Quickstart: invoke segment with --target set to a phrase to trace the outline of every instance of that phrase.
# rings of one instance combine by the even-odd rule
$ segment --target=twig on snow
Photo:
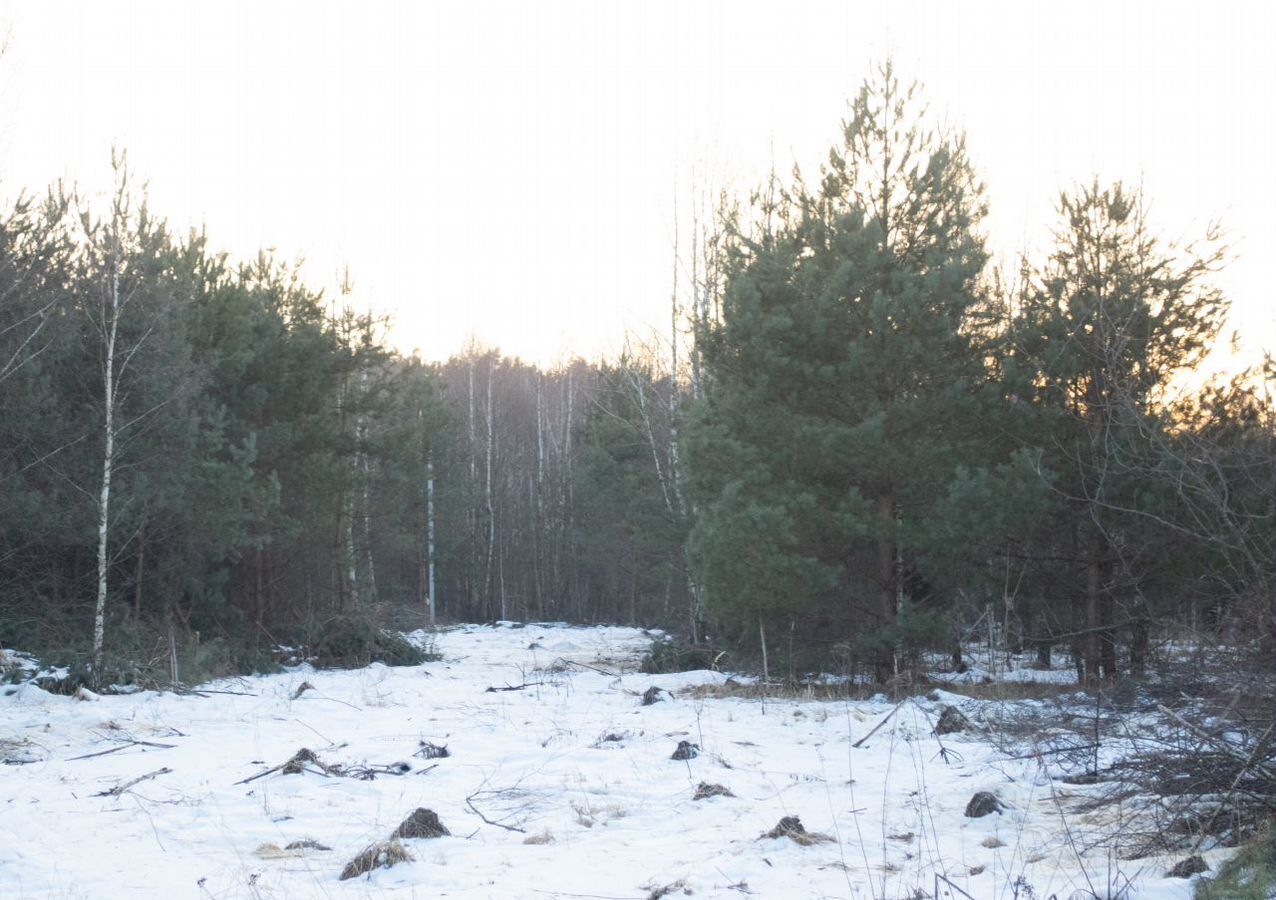
[[[466,797],[466,804],[484,823],[504,829],[513,832],[522,833],[526,833],[525,829],[495,821],[488,818],[473,804],[472,800],[481,793],[495,793],[488,791],[480,791]]]
[[[73,761],[93,758],[106,755],[126,749],[132,746],[141,746],[162,749],[170,749],[176,747],[176,745],[129,739],[125,741],[118,746],[105,750],[70,758],[68,761]]]
[[[633,895],[622,896],[616,895],[602,895],[575,893],[553,890],[532,889],[534,893],[551,895],[557,897],[589,898],[587,900],[647,900],[646,896],[641,897]]]
[[[903,700],[898,703],[892,711],[888,714],[866,735],[851,745],[854,748],[858,748],[886,724],[891,720],[907,700]]]
[[[617,673],[613,672],[585,663],[573,660],[570,660],[559,657],[555,663],[561,663],[565,665],[572,665],[577,666],[594,671],[609,677],[616,678],[621,676]]]
[[[329,743],[329,749],[337,748],[345,745],[339,745],[326,736],[319,732],[313,727],[301,720],[295,718],[294,721],[311,731],[318,736]]]
[[[158,777],[158,776],[171,773],[173,770],[167,767],[162,768],[140,776],[129,781],[118,785],[111,789],[97,793],[93,796],[119,796],[132,787],[142,782]]]
[[[1078,752],[1094,749],[1100,745],[1092,744],[1071,745],[1045,749],[1039,749],[1027,754],[1009,756],[1005,757],[1006,761],[1033,759],[1046,755],[1074,751]]]

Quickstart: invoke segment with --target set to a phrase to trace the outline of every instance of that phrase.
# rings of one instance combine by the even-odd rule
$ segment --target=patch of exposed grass
[[[938,683],[930,686],[951,693],[978,700],[1010,701],[1042,699],[1053,699],[1064,695],[1077,693],[1081,688],[1074,684],[1062,684],[1051,682],[995,682],[987,683],[978,682],[974,683]]]
[[[680,690],[678,695],[695,699],[713,698],[720,699],[724,698],[754,700],[761,699],[824,700],[866,699],[881,692],[880,688],[872,686],[844,684],[820,684],[796,682],[772,683],[764,686],[756,683],[747,684],[729,680],[723,683],[694,685]]]
[[[978,700],[1009,701],[1051,699],[1078,692],[1078,686],[1049,683],[981,683],[963,684],[931,683],[923,680],[886,685],[863,683],[820,683],[808,681],[791,681],[773,682],[765,685],[728,680],[722,683],[695,685],[682,689],[679,694],[693,699],[710,698],[816,700],[865,700],[884,693],[895,702],[911,696],[925,696],[936,689]]]

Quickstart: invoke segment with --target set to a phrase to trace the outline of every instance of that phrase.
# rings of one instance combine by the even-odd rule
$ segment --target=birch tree
[[[96,492],[96,575],[91,664],[94,679],[101,679],[105,639],[105,624],[109,587],[113,483],[115,478],[121,437],[154,410],[147,410],[128,420],[122,417],[123,400],[137,374],[139,356],[145,349],[154,329],[138,306],[138,297],[143,287],[143,257],[162,235],[162,226],[152,220],[144,200],[135,207],[126,156],[122,151],[112,151],[114,186],[106,218],[96,218],[86,204],[77,199],[84,242],[84,276],[80,310],[90,323],[97,350],[101,380],[99,435],[101,439],[100,476]]]

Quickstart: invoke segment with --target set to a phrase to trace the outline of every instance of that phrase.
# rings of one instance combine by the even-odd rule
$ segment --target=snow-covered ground
[[[36,898],[339,898],[351,897],[641,898],[664,896],[796,898],[944,898],[1115,897],[1166,900],[1190,897],[1190,882],[1163,877],[1174,858],[1118,859],[1102,846],[1083,851],[1068,809],[1087,788],[1061,784],[1037,758],[1017,759],[981,734],[932,735],[941,703],[958,703],[978,721],[982,703],[947,694],[906,702],[873,737],[853,747],[897,707],[885,700],[835,701],[717,697],[683,689],[726,681],[720,672],[638,675],[635,664],[651,638],[634,628],[464,627],[438,636],[442,660],[417,667],[292,672],[206,684],[204,695],[145,692],[80,701],[23,684],[0,699],[0,895]],[[453,836],[402,842],[416,860],[342,881],[344,863],[374,841],[383,840],[417,806],[433,809]],[[372,780],[310,772],[258,776],[305,747],[325,766],[410,766],[407,774],[379,774]],[[786,815],[833,839],[803,845],[786,837],[760,838]],[[992,791],[1006,806],[1005,813],[967,819],[963,810],[976,791]],[[693,800],[699,782],[721,784],[735,795]],[[670,759],[681,740],[700,747],[695,759]],[[669,691],[654,705],[641,705],[641,694],[653,685]],[[449,757],[425,759],[423,741],[448,748]],[[305,839],[332,849],[281,849]]]

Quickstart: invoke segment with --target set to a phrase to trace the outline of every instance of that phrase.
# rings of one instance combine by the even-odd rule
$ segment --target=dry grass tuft
[[[669,884],[653,888],[647,896],[647,900],[658,900],[672,894],[678,893],[691,894],[691,890],[686,884],[685,880],[680,879]]]
[[[402,862],[414,861],[414,858],[404,846],[396,840],[373,843],[357,855],[344,867],[339,880],[347,880],[370,872],[377,868],[388,868]]]
[[[279,768],[280,774],[299,774],[303,772],[308,764],[312,764],[327,772],[328,767],[323,764],[313,752],[306,748],[301,748]]]
[[[787,837],[802,846],[809,846],[820,843],[831,843],[836,841],[829,835],[817,832],[808,832],[797,816],[786,816],[781,818],[775,827],[761,835],[759,839]]]
[[[253,855],[266,860],[302,858],[308,850],[328,851],[332,848],[310,839],[304,839],[291,842],[282,848],[274,843],[264,843],[256,848]]]
[[[733,797],[737,796],[729,789],[722,785],[714,783],[708,783],[703,781],[698,784],[692,799],[696,801],[713,797]]]
[[[694,685],[681,689],[677,695],[694,699],[715,699],[776,700],[781,699],[811,701],[865,699],[879,693],[880,689],[864,685],[836,684],[831,685],[794,682],[776,683],[766,685],[748,684],[728,680],[722,683]]]
[[[992,683],[947,683],[930,685],[931,689],[938,688],[950,693],[978,700],[1011,701],[1045,699],[1054,699],[1064,695],[1076,693],[1080,688],[1074,684],[1007,682],[994,682]]]
[[[398,826],[391,836],[391,840],[402,838],[436,838],[452,834],[443,824],[435,812],[426,808],[417,808]]]

